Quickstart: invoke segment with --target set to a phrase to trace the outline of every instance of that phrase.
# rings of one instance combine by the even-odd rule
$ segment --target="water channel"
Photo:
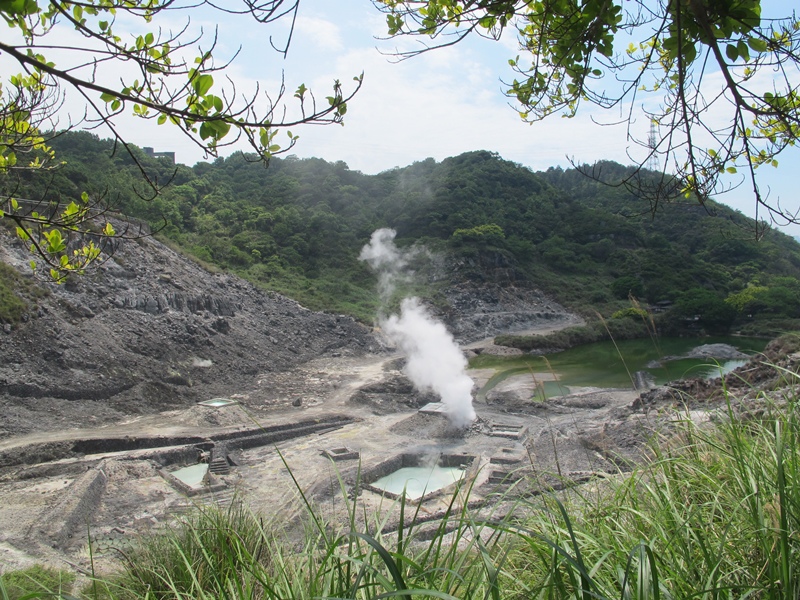
[[[679,379],[694,377],[716,377],[728,372],[745,363],[744,359],[718,360],[706,358],[672,358],[682,356],[700,345],[722,343],[730,345],[747,354],[760,353],[769,340],[758,338],[732,337],[710,337],[706,338],[664,338],[640,340],[606,341],[583,345],[567,350],[542,356],[527,355],[510,357],[504,356],[480,355],[471,359],[469,366],[474,369],[492,369],[496,372],[478,394],[479,399],[508,376],[530,373],[532,377],[541,374],[537,381],[541,394],[547,397],[565,395],[572,388],[588,387],[611,388],[631,388],[632,375],[638,371],[646,371],[658,385]]]

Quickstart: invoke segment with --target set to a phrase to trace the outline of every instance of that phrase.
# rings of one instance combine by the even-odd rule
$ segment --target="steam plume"
[[[432,391],[440,397],[450,421],[457,427],[467,427],[475,418],[471,393],[473,382],[466,374],[467,361],[452,336],[443,324],[430,315],[418,298],[413,297],[402,300],[400,314],[378,319],[387,336],[407,355],[405,372],[416,388],[424,392]],[[373,233],[369,244],[363,247],[359,258],[366,261],[379,275],[380,292],[383,299],[388,299],[398,278],[404,275],[403,271],[408,263],[407,257],[394,244],[395,231],[390,229],[379,229]]]
[[[405,274],[404,270],[407,266],[408,262],[406,254],[400,252],[393,242],[397,231],[387,228],[382,228],[373,232],[369,243],[362,248],[358,260],[366,261],[373,270],[377,272],[379,278],[378,289],[382,302],[387,302],[395,290],[396,284]]]

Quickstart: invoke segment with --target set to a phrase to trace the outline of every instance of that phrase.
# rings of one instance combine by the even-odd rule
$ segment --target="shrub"
[[[636,307],[629,307],[617,311],[612,314],[612,319],[622,319],[626,318],[641,319],[645,319],[649,318],[648,312],[644,309]]]

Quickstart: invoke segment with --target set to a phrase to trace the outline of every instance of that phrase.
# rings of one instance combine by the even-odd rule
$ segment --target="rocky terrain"
[[[478,283],[466,281],[451,286],[446,292],[448,307],[440,316],[458,341],[463,343],[492,337],[500,333],[517,333],[534,329],[539,330],[548,329],[552,324],[562,328],[567,320],[572,324],[578,324],[583,322],[540,291],[520,284],[494,282],[488,283]]]
[[[269,377],[278,378],[296,366],[317,358],[359,356],[384,352],[384,343],[367,327],[346,316],[311,312],[293,300],[261,290],[232,274],[212,273],[151,237],[122,241],[108,261],[60,286],[32,274],[28,265],[31,257],[21,242],[3,232],[0,238],[0,259],[33,283],[29,309],[19,324],[5,324],[0,335],[0,414],[0,438],[33,432],[94,427],[139,416],[192,406],[200,400],[238,394],[261,382],[262,406],[282,407],[298,402],[302,394],[269,394]],[[461,340],[470,340],[566,319],[569,314],[538,291],[494,284],[467,284],[449,290],[450,307],[441,315]]]
[[[60,286],[32,277],[25,248],[9,237],[0,237],[0,260],[15,267],[28,282],[29,309],[21,323],[4,325],[0,345],[0,571],[41,561],[89,568],[85,546],[88,525],[97,563],[112,569],[115,553],[142,534],[165,525],[198,503],[230,504],[237,497],[262,514],[290,522],[298,487],[337,518],[338,477],[370,511],[389,507],[381,494],[360,488],[360,473],[369,484],[410,457],[443,457],[464,462],[474,485],[470,502],[496,512],[497,497],[530,496],[631,469],[654,434],[670,435],[676,413],[704,423],[726,406],[718,383],[695,379],[650,391],[580,388],[560,397],[540,398],[537,384],[555,376],[550,373],[523,373],[509,377],[473,403],[478,418],[466,429],[455,429],[435,406],[436,396],[415,390],[403,371],[405,361],[373,329],[344,316],[312,312],[284,297],[266,292],[230,274],[212,273],[151,238],[123,242],[111,258],[95,270]],[[502,331],[549,331],[581,322],[539,292],[509,283],[472,282],[455,285],[446,294],[449,304],[438,312],[472,353],[509,353],[486,338]],[[729,375],[726,384],[758,409],[759,389],[777,384],[773,362],[782,374],[798,372],[800,345],[788,347],[769,346],[765,361],[753,363]],[[176,468],[209,462],[208,480],[194,497],[174,481]],[[445,491],[424,502],[420,513],[433,520],[447,507]],[[482,389],[494,372],[490,369],[469,370],[476,391]],[[731,347],[699,346],[697,355],[719,357]],[[215,408],[196,403],[214,398],[236,399],[237,403]]]
[[[123,241],[109,260],[85,275],[59,286],[43,280],[35,282],[40,290],[20,325],[6,324],[0,336],[0,413],[0,438],[35,431],[99,425],[138,415],[191,406],[198,401],[231,394],[264,373],[279,372],[320,356],[349,356],[382,351],[370,329],[348,317],[312,312],[285,297],[260,290],[233,275],[210,272],[149,236],[135,241]],[[29,256],[20,243],[5,235],[0,238],[0,259],[30,279]]]

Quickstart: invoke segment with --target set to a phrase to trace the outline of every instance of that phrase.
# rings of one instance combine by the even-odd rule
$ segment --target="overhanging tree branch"
[[[762,197],[757,183],[759,166],[777,166],[777,155],[800,142],[800,22],[794,12],[772,20],[763,19],[761,0],[714,1],[704,0],[480,0],[372,0],[386,16],[388,32],[393,36],[416,36],[436,40],[449,38],[459,42],[472,32],[498,40],[505,30],[515,30],[522,55],[510,61],[516,78],[508,84],[507,94],[516,100],[522,119],[535,122],[557,113],[572,117],[586,101],[605,110],[627,102],[628,136],[634,146],[645,150],[635,174],[615,184],[640,188],[655,210],[661,201],[691,198],[702,203],[711,195],[723,193],[733,187],[724,176],[743,168],[752,184],[754,202],[772,218],[798,224],[798,209]],[[635,135],[632,128],[637,112],[656,124],[657,141]],[[651,186],[645,182],[654,178],[645,169],[647,162],[659,157],[664,170]],[[627,49],[618,48],[623,33],[631,40]],[[721,75],[722,85],[706,75],[713,72]],[[443,44],[432,44],[427,51]]]
[[[337,79],[325,101],[318,105],[315,95],[302,84],[290,98],[282,82],[274,99],[257,89],[249,96],[241,96],[229,76],[223,86],[213,75],[224,73],[239,52],[220,65],[215,64],[216,29],[207,49],[193,48],[204,35],[189,36],[189,21],[175,33],[165,33],[154,24],[162,13],[191,10],[203,6],[229,14],[248,16],[266,24],[291,17],[291,26],[283,46],[272,45],[284,56],[289,49],[300,0],[242,0],[227,2],[160,0],[27,0],[0,4],[0,14],[9,28],[15,29],[22,42],[16,43],[13,35],[0,39],[0,53],[16,63],[22,71],[0,86],[0,90],[0,177],[22,169],[32,172],[43,171],[57,166],[56,158],[47,141],[55,126],[66,88],[73,88],[84,99],[86,111],[81,122],[94,127],[105,127],[138,166],[152,197],[159,193],[160,183],[152,179],[114,123],[116,118],[130,111],[133,115],[178,130],[209,155],[216,156],[221,148],[245,139],[260,160],[267,162],[271,156],[290,150],[299,138],[289,129],[308,124],[342,123],[349,102],[362,86],[361,74],[347,90]],[[90,201],[83,197],[46,213],[27,212],[8,192],[6,208],[0,215],[13,219],[21,228],[20,235],[31,241],[32,252],[52,268],[53,278],[60,279],[65,272],[80,270],[97,258],[96,247],[90,244],[71,253],[58,241],[62,231],[89,236],[95,228],[89,221],[99,213],[86,209]],[[117,31],[120,13],[138,19],[144,30],[125,41]],[[133,65],[138,76],[113,82],[101,71],[111,65]],[[86,45],[50,43],[52,32],[73,29],[86,40]],[[287,102],[296,104],[298,117],[289,116]],[[288,134],[285,142],[275,138],[280,129]],[[50,59],[57,54],[59,66]]]

